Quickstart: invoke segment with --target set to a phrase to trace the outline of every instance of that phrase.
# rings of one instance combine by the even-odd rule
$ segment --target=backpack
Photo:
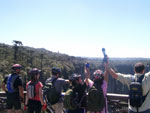
[[[51,81],[46,82],[46,83],[43,90],[44,90],[44,96],[46,99],[51,105],[56,104],[61,96],[61,94],[57,92],[55,87],[54,84],[57,79],[58,78],[54,79],[55,80]]]
[[[69,110],[74,110],[78,108],[79,106],[80,108],[81,100],[79,103],[78,97],[78,93],[74,92],[74,90],[72,89],[68,89],[65,94],[64,97],[64,108],[68,109]]]
[[[14,86],[15,81],[18,77],[19,79],[19,75],[15,74],[14,75],[10,74],[7,79],[7,89],[9,93],[13,93],[18,91],[17,90]]]
[[[39,82],[30,82],[27,88],[28,96],[30,98],[34,98],[36,95],[36,84]]]
[[[144,77],[144,75],[141,75],[137,80],[136,82],[134,78],[134,82],[133,80],[130,84],[129,97],[130,104],[132,107],[136,107],[138,111],[138,107],[140,107],[143,103],[148,93],[144,96],[143,97],[142,85],[143,84],[141,84]]]
[[[102,111],[105,106],[105,100],[102,88],[100,87],[102,86],[98,86],[101,88],[97,88],[93,85],[89,90],[88,92],[87,101],[87,108],[89,111],[98,112]]]

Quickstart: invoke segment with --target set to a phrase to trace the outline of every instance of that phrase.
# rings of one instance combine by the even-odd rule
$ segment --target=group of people
[[[91,79],[89,64],[86,64],[84,68],[85,78],[86,79],[82,80],[82,76],[78,74],[73,74],[71,79],[70,80],[66,80],[62,78],[60,78],[61,70],[58,68],[52,68],[52,76],[48,79],[45,81],[47,82],[51,81],[55,81],[54,84],[55,87],[57,92],[61,94],[63,87],[66,84],[70,84],[71,82],[72,89],[78,93],[78,101],[80,101],[80,107],[77,108],[72,110],[73,109],[67,109],[66,112],[69,113],[86,113],[87,111],[87,90],[98,83],[98,87],[102,88],[103,93],[105,100],[105,104],[102,110],[97,112],[96,113],[108,113],[107,98],[106,99],[107,90],[108,78],[108,74],[112,75],[112,77],[118,80],[122,83],[127,85],[130,90],[130,85],[133,80],[137,80],[140,76],[143,76],[142,81],[142,91],[144,97],[145,95],[145,98],[141,106],[137,109],[131,105],[129,104],[129,113],[150,113],[150,106],[149,102],[150,98],[150,92],[149,94],[150,88],[150,72],[145,74],[145,67],[143,63],[136,63],[134,69],[135,73],[134,75],[117,73],[111,68],[110,68],[108,60],[104,63],[105,69],[104,73],[101,69],[96,70],[93,74],[93,79]],[[30,71],[31,79],[26,85],[26,91],[27,89],[26,97],[24,97],[22,80],[20,76],[19,77],[20,70],[22,66],[19,64],[14,64],[12,67],[12,73],[4,79],[4,80],[2,84],[2,89],[6,92],[7,100],[7,105],[8,113],[12,113],[12,109],[14,108],[16,113],[21,113],[21,102],[24,102],[25,108],[26,110],[27,108],[29,113],[40,113],[42,109],[46,109],[46,104],[47,104],[44,98],[43,99],[43,95],[42,91],[43,85],[39,80],[40,75],[40,71],[36,68],[34,68]],[[63,98],[64,97],[60,96],[59,100],[53,105],[52,106],[55,111],[55,113],[63,113]],[[104,78],[103,79],[102,83],[99,83],[100,81],[100,77]],[[34,94],[33,90],[32,89],[36,90]],[[95,112],[90,111],[92,112],[90,113],[95,113]]]
[[[36,69],[38,68],[32,68],[34,69],[30,70],[31,79],[28,83],[27,81],[26,87],[27,91],[26,96],[24,95],[24,91],[22,79],[20,75],[19,76],[22,66],[19,64],[14,64],[11,68],[12,70],[10,75],[6,76],[1,86],[4,91],[6,92],[7,100],[6,99],[7,107],[7,111],[8,113],[12,113],[14,108],[15,112],[16,113],[22,113],[21,108],[22,102],[24,105],[24,107],[26,110],[27,108],[29,113],[35,113],[33,112],[40,113],[42,107],[44,108],[46,104],[44,101],[42,91],[42,87],[43,87],[42,83],[38,80],[40,76],[40,70]],[[32,83],[37,83],[35,84],[35,88],[36,96],[35,94],[34,98],[30,98],[31,96],[32,95],[28,94],[29,85]]]

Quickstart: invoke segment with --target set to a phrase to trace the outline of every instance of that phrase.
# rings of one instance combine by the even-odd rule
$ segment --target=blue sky
[[[0,42],[12,45],[12,40],[17,40],[22,41],[24,45],[37,48],[45,48],[51,51],[63,53],[74,56],[98,57],[102,57],[101,47],[106,47],[106,52],[109,57],[141,57],[150,58],[150,19],[150,0],[0,0]]]

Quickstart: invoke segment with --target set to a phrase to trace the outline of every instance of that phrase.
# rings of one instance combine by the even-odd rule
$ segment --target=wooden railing
[[[117,113],[127,113],[128,107],[128,95],[120,94],[107,93],[107,99],[108,105],[110,109],[115,108],[113,109],[118,109],[121,110]],[[6,97],[5,92],[0,92],[0,97],[5,97],[5,95]],[[26,91],[23,92],[26,93]]]

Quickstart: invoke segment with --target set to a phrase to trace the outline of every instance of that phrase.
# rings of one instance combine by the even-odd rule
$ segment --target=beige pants
[[[53,105],[52,106],[55,111],[55,113],[63,113],[63,103],[57,103]]]

